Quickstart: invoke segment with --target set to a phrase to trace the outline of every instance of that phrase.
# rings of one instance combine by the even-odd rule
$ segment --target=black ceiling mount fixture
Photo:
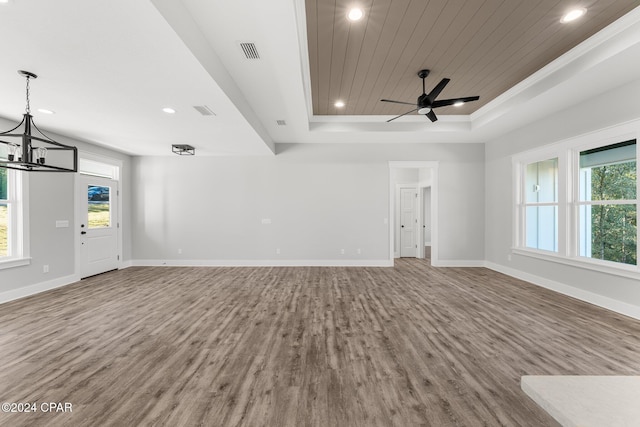
[[[195,149],[193,146],[186,144],[173,144],[172,147],[172,152],[177,154],[180,155],[195,155]]]
[[[78,156],[77,148],[57,142],[45,135],[34,123],[30,108],[30,90],[29,85],[30,79],[36,79],[37,75],[29,71],[19,70],[18,74],[26,78],[26,106],[22,121],[12,129],[0,133],[0,144],[6,145],[6,158],[0,158],[0,168],[37,172],[77,172]],[[22,133],[12,133],[22,126],[24,126]],[[40,136],[33,134],[32,130],[36,131]]]
[[[417,98],[417,103],[411,103],[385,99],[381,99],[382,102],[388,102],[416,106],[416,108],[388,120],[387,123],[416,111],[420,114],[422,114],[429,118],[434,123],[437,119],[433,109],[436,108],[453,105],[459,103],[464,103],[478,100],[479,96],[466,97],[440,100],[435,100],[449,82],[449,78],[443,78],[433,90],[428,94],[426,93],[425,86],[425,79],[429,74],[430,70],[425,69],[418,71],[418,75],[422,80],[423,93]]]

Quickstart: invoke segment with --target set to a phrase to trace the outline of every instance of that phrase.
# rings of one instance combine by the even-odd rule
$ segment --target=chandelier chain
[[[27,114],[30,114],[30,78],[28,75],[26,78],[26,108],[25,110]]]

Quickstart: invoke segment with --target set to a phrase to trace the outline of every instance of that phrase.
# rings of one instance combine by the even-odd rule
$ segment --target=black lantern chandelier
[[[29,83],[31,78],[36,79],[37,75],[27,71],[19,70],[18,73],[26,78],[26,106],[22,121],[14,128],[5,132],[0,132],[0,143],[6,145],[6,157],[0,157],[0,168],[12,169],[37,172],[77,172],[77,148],[54,141],[37,128],[33,120],[30,109],[30,100]],[[32,134],[33,128],[40,136]],[[20,126],[24,126],[23,131],[19,130]]]

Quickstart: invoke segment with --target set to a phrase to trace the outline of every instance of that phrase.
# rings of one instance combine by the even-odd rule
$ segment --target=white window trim
[[[640,165],[640,120],[635,120],[568,139],[555,142],[546,146],[520,153],[512,157],[513,185],[513,195],[512,210],[513,214],[512,253],[514,254],[635,279],[640,279],[640,261],[635,265],[631,265],[579,256],[578,236],[579,230],[579,207],[582,203],[578,200],[579,188],[579,180],[574,178],[574,172],[579,170],[580,152],[594,148],[634,139],[636,140],[636,160]],[[558,252],[545,251],[526,247],[524,218],[523,211],[525,205],[523,200],[524,194],[523,169],[527,164],[550,159],[558,157],[558,216]],[[622,204],[637,203],[636,201],[614,200],[604,204]],[[637,241],[640,245],[640,227],[637,227]],[[640,200],[640,185],[637,181],[637,196]]]
[[[8,243],[12,246],[12,251],[14,255],[0,258],[0,270],[22,266],[29,265],[31,261],[30,255],[29,234],[29,199],[28,195],[29,181],[28,173],[12,170],[8,170],[12,176],[8,193],[11,209],[10,216],[16,219],[9,224],[11,228],[10,233],[12,241]]]

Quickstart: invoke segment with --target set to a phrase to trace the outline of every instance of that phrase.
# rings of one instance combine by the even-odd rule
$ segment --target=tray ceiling
[[[458,1],[442,0],[362,0],[359,4],[364,11],[364,18],[356,22],[347,20],[348,10],[355,4],[350,0],[305,0],[307,34],[313,115],[397,115],[408,111],[412,107],[378,102],[383,98],[412,102],[422,93],[421,81],[416,74],[421,69],[430,69],[431,73],[426,81],[427,93],[444,77],[452,79],[439,99],[479,95],[481,100],[459,107],[438,108],[438,114],[470,114],[636,7],[638,3],[626,0],[572,1],[545,0],[541,1],[515,0]],[[588,9],[580,20],[569,23],[560,23],[562,16],[575,5]],[[342,109],[333,105],[338,99],[346,103]]]

